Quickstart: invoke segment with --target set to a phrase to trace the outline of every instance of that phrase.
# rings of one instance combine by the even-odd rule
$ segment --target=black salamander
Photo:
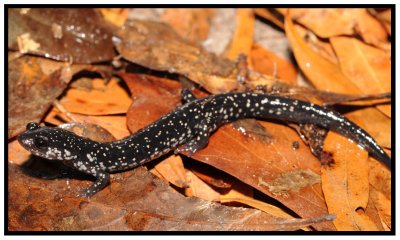
[[[176,153],[186,151],[192,154],[207,145],[210,134],[222,124],[243,118],[268,118],[300,123],[308,123],[315,124],[321,127],[332,130],[356,142],[360,147],[364,148],[373,156],[382,162],[390,169],[391,161],[389,157],[368,133],[340,114],[317,105],[307,102],[283,97],[252,93],[229,93],[209,96],[197,100],[190,91],[184,90],[183,95],[184,104],[155,122],[132,135],[119,141],[104,143],[96,142],[59,128],[41,127],[36,123],[28,123],[26,131],[18,136],[19,143],[33,154],[47,159],[60,160],[65,164],[95,177],[96,181],[91,187],[85,190],[81,196],[91,196],[106,186],[109,182],[109,173],[133,168],[158,157],[172,150]]]

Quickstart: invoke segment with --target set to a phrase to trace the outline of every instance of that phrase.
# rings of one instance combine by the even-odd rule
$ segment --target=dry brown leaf
[[[112,182],[110,186],[89,199],[73,197],[78,188],[88,183],[82,180],[68,179],[45,180],[28,175],[19,167],[13,164],[9,164],[8,172],[9,180],[8,231],[15,231],[119,231],[211,231],[256,230],[260,231],[275,230],[296,230],[318,222],[330,220],[329,215],[311,219],[287,219],[277,218],[258,210],[224,206],[196,198],[187,198],[172,190],[167,183],[161,181],[143,168],[113,175]]]
[[[322,8],[296,8],[289,10],[292,19],[300,23],[313,31],[317,35],[323,38],[327,38],[332,36],[343,35],[349,35],[353,34],[354,22],[350,21],[351,17],[350,13],[346,9]],[[287,13],[288,9],[277,9],[284,17]]]
[[[297,32],[290,17],[285,17],[285,31],[292,48],[292,50],[299,66],[308,79],[319,89],[340,93],[354,94],[358,92],[355,86],[347,84],[349,81],[345,75],[343,74],[338,66],[324,58],[320,56],[309,47]]]
[[[263,8],[255,8],[254,11],[257,15],[270,21],[282,29],[284,28],[283,22],[275,15],[270,12],[270,10]]]
[[[371,187],[370,190],[370,201],[372,201],[377,209],[380,218],[386,228],[390,229],[392,228],[391,213],[391,200],[385,197],[385,195],[381,192],[373,187]]]
[[[226,89],[231,89],[235,88],[237,84],[235,71],[236,67],[235,63],[227,60],[218,58],[213,54],[208,53],[203,49],[183,39],[168,26],[169,25],[148,21],[130,20],[116,33],[121,39],[120,44],[116,44],[116,48],[123,57],[130,61],[147,67],[151,69],[181,74],[198,83],[212,92],[220,92]]]
[[[8,32],[8,49],[17,51],[20,50],[18,45],[22,45],[25,51],[32,55],[37,55],[46,58],[50,58],[59,61],[88,64],[93,63],[106,62],[111,60],[116,56],[113,46],[112,38],[113,34],[113,30],[110,25],[106,23],[94,9],[84,8],[9,8],[7,16],[9,25]],[[23,44],[18,44],[18,40]]]
[[[154,22],[147,21],[131,20],[126,23],[116,35],[122,40],[115,45],[117,49],[123,57],[132,62],[155,70],[163,71],[167,71],[171,73],[178,73],[197,83],[211,93],[218,93],[236,90],[241,87],[237,79],[240,71],[237,67],[237,63],[223,58],[218,58],[215,54],[209,53],[199,46],[185,40],[173,31],[168,25]],[[268,86],[274,86],[279,82],[271,76],[263,75],[254,71],[248,70],[248,80],[245,84],[254,88],[259,85]]]
[[[224,192],[228,189],[231,189],[233,182],[235,181],[233,177],[228,174],[209,165],[205,164],[195,161],[186,161],[185,163],[185,167],[192,172],[199,178],[210,186],[223,192]]]
[[[391,172],[386,168],[382,168],[381,163],[380,163],[374,159],[370,158],[369,165],[370,198],[370,202],[372,200],[376,208],[380,217],[384,227],[388,229],[392,228],[391,213]]]
[[[250,189],[252,194],[253,191],[249,186],[239,182],[237,182],[229,192],[220,196],[220,200],[222,203],[233,202],[241,203],[270,214],[277,217],[286,218],[293,218],[296,217],[275,206],[271,204],[266,203],[253,198],[248,193],[243,193],[243,188],[245,192]],[[310,231],[310,228],[303,228],[302,230],[306,231]]]
[[[294,27],[297,32],[307,44],[314,52],[319,54],[321,56],[330,61],[334,64],[338,64],[338,60],[333,48],[330,42],[322,39],[317,36],[310,31],[306,28],[298,24],[294,24]]]
[[[190,197],[192,196],[200,198],[205,200],[212,201],[218,201],[220,198],[220,193],[215,190],[204,182],[194,174],[190,171],[186,171],[186,176],[188,180],[189,186],[189,187],[185,189],[185,195]]]
[[[371,10],[370,8],[370,13],[374,15],[384,26],[388,34],[391,35],[391,9],[387,9],[382,11],[376,12],[375,10]]]
[[[130,135],[129,129],[128,131],[126,120],[126,116],[89,116],[78,114],[69,113],[75,122],[81,122],[93,124],[98,125],[102,127],[112,133],[116,139],[121,139]],[[66,122],[70,122],[67,118],[54,107],[52,109],[46,117],[44,121],[55,125],[59,125]],[[63,121],[59,119],[60,117]]]
[[[229,47],[224,54],[228,59],[232,60],[236,60],[240,54],[244,54],[248,57],[250,55],[252,44],[253,46],[253,38],[255,19],[254,14],[252,9],[246,9],[237,9],[236,14],[237,18],[236,19],[236,29],[232,40]],[[249,63],[250,67],[252,64],[250,61]]]
[[[330,40],[339,60],[342,71],[355,86],[357,86],[360,91],[365,94],[373,94],[389,92],[391,91],[391,62],[389,56],[382,50],[369,46],[354,38],[348,37],[332,37]],[[378,108],[390,118],[391,112],[391,108],[389,104],[378,106]]]
[[[368,132],[382,147],[390,149],[391,147],[391,120],[384,114],[378,110],[374,107],[367,107],[369,108],[364,108],[344,114],[348,118],[359,125],[362,128]]]
[[[371,191],[370,189],[369,195],[369,199],[368,204],[366,209],[359,209],[356,211],[360,214],[364,214],[368,216],[371,221],[375,224],[379,231],[386,231],[390,230],[387,226],[383,221],[379,214],[379,212],[376,205],[374,201],[372,201]]]
[[[292,47],[295,57],[300,68],[307,77],[314,85],[318,89],[339,93],[352,94],[359,94],[360,92],[358,88],[342,73],[340,67],[320,56],[309,47],[297,32],[290,17],[286,17],[285,20],[285,30]],[[386,147],[390,145],[391,138],[390,121],[384,114],[374,108],[366,108],[355,111],[345,115],[351,120],[355,122],[373,136],[376,141],[381,145]],[[377,126],[379,124],[379,129]]]
[[[102,66],[83,64],[71,64],[54,61],[43,58],[25,55],[15,59],[9,59],[8,72],[8,125],[8,138],[13,137],[24,130],[28,122],[39,122],[51,106],[54,100],[63,92],[74,75],[79,72],[84,70],[89,71],[96,71],[105,72],[111,68],[108,66]],[[9,52],[10,58],[13,52]]]
[[[385,50],[390,50],[390,44],[387,40],[387,35],[386,31],[379,21],[369,14],[366,8],[332,8],[328,9],[324,8],[316,8],[302,9],[296,8],[298,9],[290,9],[291,17],[295,20],[308,28],[321,38],[328,38],[336,36],[349,35],[361,35],[365,42],[379,47]],[[280,9],[281,14],[286,15],[287,9]]]
[[[248,185],[238,182],[233,185],[233,186],[231,190],[225,194],[220,195],[220,200],[222,203],[231,202],[237,202],[253,207],[253,208],[261,210],[274,216],[284,218],[293,218],[296,217],[292,215],[287,213],[281,209],[271,204],[266,203],[255,199],[247,194],[243,194],[243,189],[247,186],[249,189]]]
[[[378,230],[376,225],[367,215],[356,212],[357,208],[366,209],[369,195],[368,162],[368,154],[365,150],[361,150],[355,143],[333,132],[329,132],[324,145],[324,151],[332,153],[333,162],[331,167],[321,168],[321,174],[322,186],[327,205],[330,213],[338,217],[333,221],[338,231],[349,230]],[[340,145],[336,144],[340,138]]]
[[[377,16],[379,16],[379,18],[389,23],[391,23],[391,9],[385,9],[382,11],[380,11],[375,14]]]
[[[369,158],[369,181],[371,186],[376,190],[382,193],[387,199],[391,200],[392,191],[391,190],[392,186],[391,185],[391,172],[390,170],[386,168],[382,168],[382,164],[376,160],[372,158]]]
[[[129,95],[123,87],[119,85],[118,81],[114,77],[106,85],[103,79],[93,79],[93,89],[89,91],[85,90],[71,88],[66,92],[66,96],[59,101],[69,112],[90,115],[98,115],[121,114],[125,114],[132,101]]]
[[[11,158],[11,161],[8,161],[12,164],[21,165],[28,160],[31,155],[31,153],[22,147],[18,142],[19,141],[13,141],[9,143],[8,144],[8,155],[10,160]]]
[[[386,30],[382,24],[367,11],[367,9],[360,8],[351,9],[351,14],[354,18],[356,23],[355,26],[355,31],[360,34],[364,41],[369,44],[373,45],[380,48],[385,51],[390,52],[391,44],[388,40],[388,34]]]
[[[258,72],[268,75],[273,76],[291,85],[295,85],[297,80],[297,71],[295,67],[291,63],[268,50],[257,44],[253,44],[249,57],[252,63],[253,69]]]
[[[172,155],[155,165],[150,171],[155,174],[156,174],[162,178],[166,181],[180,188],[185,188],[189,186],[189,184],[186,175],[186,171],[183,164],[181,157],[176,155]]]
[[[128,17],[129,9],[123,8],[101,8],[97,9],[102,15],[104,19],[118,27],[121,27],[125,22]]]
[[[208,9],[204,8],[196,9],[192,9],[182,8],[184,9],[176,8],[170,8],[166,9],[160,17],[160,21],[161,20],[169,24],[179,35],[188,40],[192,42],[199,42],[203,41],[207,38],[209,31],[211,18],[215,15],[215,9]]]

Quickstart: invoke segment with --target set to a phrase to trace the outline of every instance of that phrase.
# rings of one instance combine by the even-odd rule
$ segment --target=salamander
[[[207,145],[210,134],[223,124],[244,118],[267,118],[299,123],[310,123],[336,132],[350,139],[366,150],[390,169],[391,165],[391,159],[368,133],[345,117],[336,112],[312,103],[284,97],[246,92],[240,93],[227,93],[209,96],[202,98],[197,98],[188,90],[184,90],[182,94],[183,104],[150,125],[123,139],[111,142],[101,143],[77,135],[69,131],[54,127],[41,127],[35,122],[28,123],[26,131],[18,136],[18,141],[22,146],[33,154],[51,160],[60,160],[65,164],[87,174],[94,176],[96,179],[93,185],[85,190],[80,196],[91,196],[103,188],[109,183],[110,173],[134,168],[173,150],[176,154],[180,152],[187,152],[191,155]]]

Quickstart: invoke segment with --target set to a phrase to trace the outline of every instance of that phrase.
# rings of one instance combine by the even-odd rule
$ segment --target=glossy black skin
[[[99,143],[59,128],[41,127],[36,123],[29,123],[25,132],[18,136],[18,142],[33,154],[49,159],[60,160],[65,164],[88,174],[95,176],[96,180],[93,186],[85,190],[82,196],[91,196],[100,190],[109,183],[109,173],[133,168],[148,161],[156,158],[172,150],[176,153],[186,151],[192,154],[207,145],[210,134],[223,124],[242,118],[268,118],[300,123],[310,123],[339,133],[354,141],[361,147],[366,149],[370,154],[390,168],[390,158],[368,133],[340,114],[314,104],[298,100],[282,97],[251,93],[229,93],[209,96],[198,100],[188,91],[183,91],[183,98],[186,103],[155,122],[128,137],[118,141],[106,143]]]

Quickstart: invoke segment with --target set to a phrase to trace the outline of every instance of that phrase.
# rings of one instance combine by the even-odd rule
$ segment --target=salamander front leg
[[[82,193],[78,194],[78,197],[89,197],[93,195],[102,189],[107,185],[109,184],[110,174],[102,170],[98,167],[92,167],[91,170],[85,171],[87,173],[95,177],[96,177],[96,179],[93,185],[90,187],[84,190]]]

